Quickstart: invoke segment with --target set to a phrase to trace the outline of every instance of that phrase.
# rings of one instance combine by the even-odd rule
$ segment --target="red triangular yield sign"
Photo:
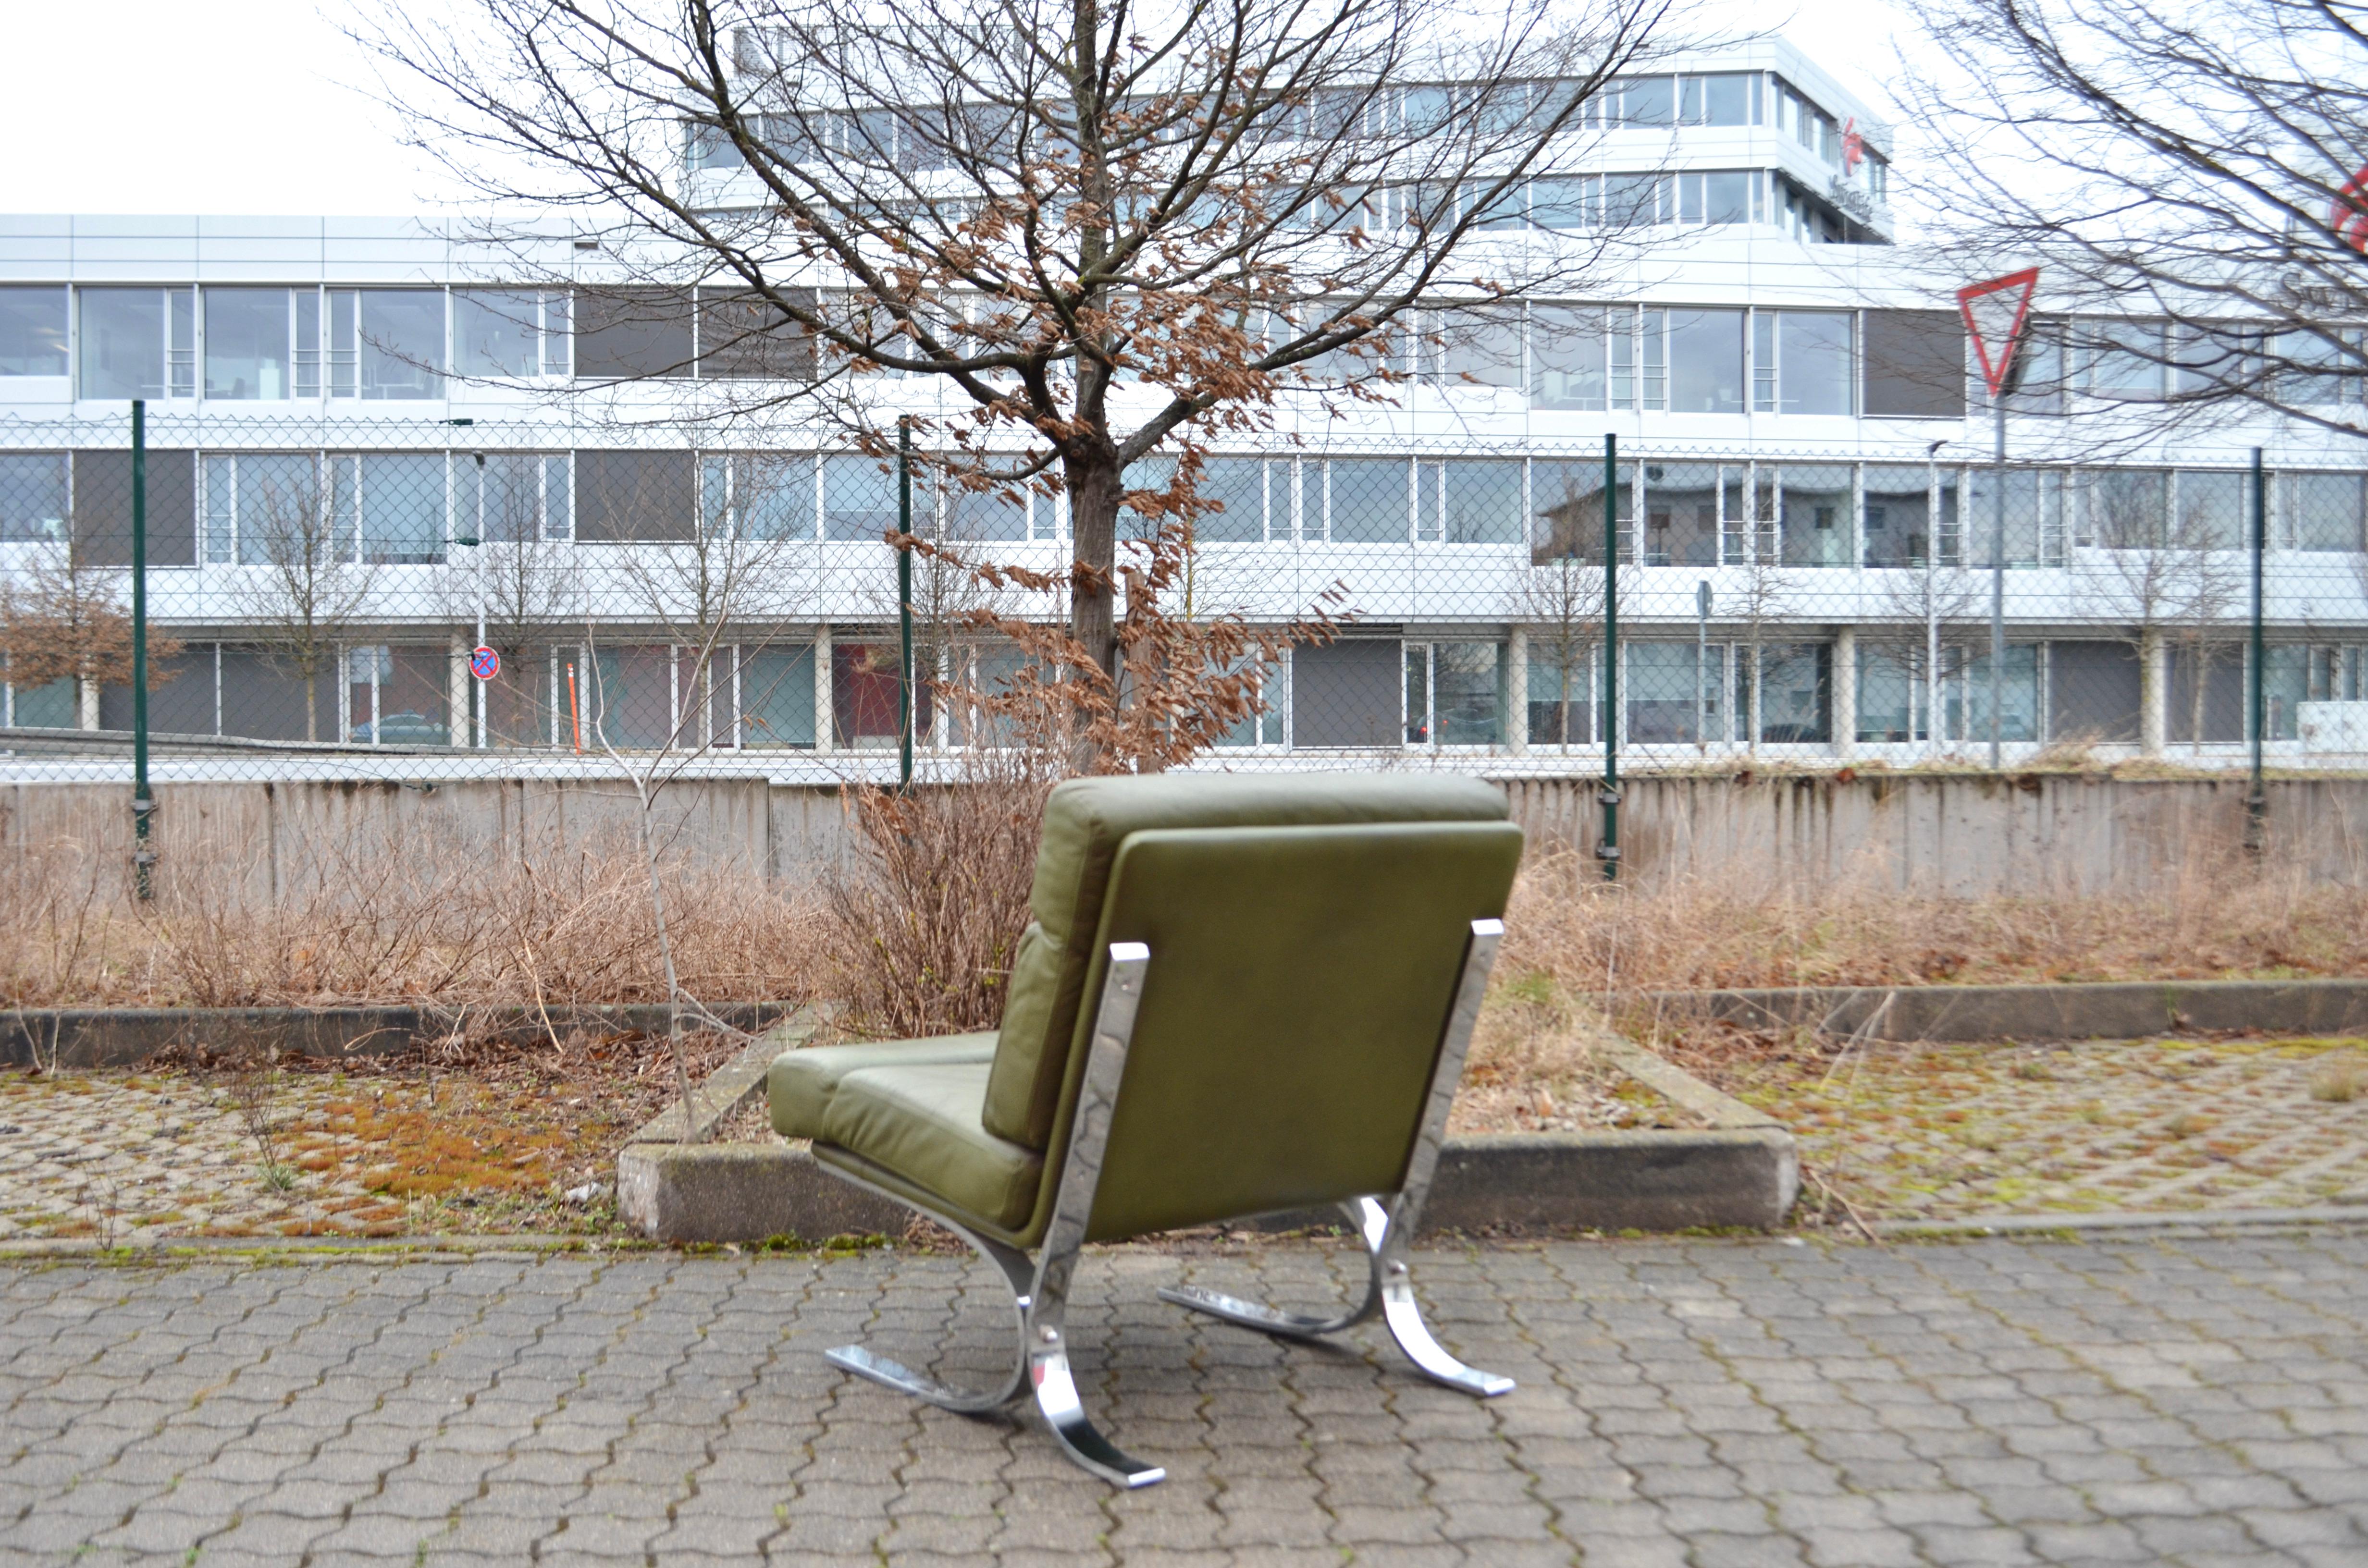
[[[2035,267],[1962,289],[1956,296],[1970,335],[1990,395],[1995,401],[2004,384],[2027,323],[2039,273]]]

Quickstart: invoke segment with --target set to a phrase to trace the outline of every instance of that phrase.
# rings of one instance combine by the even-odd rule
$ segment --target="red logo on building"
[[[1846,121],[1841,136],[1841,150],[1845,174],[1854,173],[1858,165],[1864,159],[1864,144],[1862,136],[1855,129],[1854,115]]]
[[[2368,254],[2368,167],[2363,167],[2342,185],[2329,209],[2329,223],[2339,242],[2357,251]]]

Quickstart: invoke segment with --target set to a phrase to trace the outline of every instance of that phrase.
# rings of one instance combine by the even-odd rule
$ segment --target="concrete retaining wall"
[[[2120,779],[2085,775],[1760,775],[1650,776],[1628,781],[1622,816],[1623,876],[1646,885],[1670,876],[1748,876],[1795,886],[1843,881],[1961,894],[2142,889],[2235,858],[2244,834],[2246,785],[2240,778]],[[624,782],[591,778],[436,782],[167,782],[157,786],[161,875],[202,878],[209,891],[259,896],[461,846],[469,853],[540,858],[630,843],[637,805]],[[793,885],[840,857],[847,840],[840,800],[834,788],[732,778],[678,779],[661,793],[655,819],[665,852],[690,862],[731,866]],[[2307,778],[2268,783],[2270,847],[2278,859],[2320,880],[2368,878],[2368,778]],[[0,856],[76,845],[114,858],[130,856],[129,789],[117,784],[0,784]],[[1522,778],[1505,781],[1516,815],[1538,846],[1593,854],[1602,816],[1592,779]]]

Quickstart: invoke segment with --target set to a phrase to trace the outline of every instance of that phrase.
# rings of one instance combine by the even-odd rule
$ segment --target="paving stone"
[[[917,1408],[831,1371],[813,1352],[891,1316],[916,1355],[961,1322],[952,1359],[993,1360],[982,1282],[945,1257],[898,1251],[842,1259],[355,1260],[273,1267],[0,1270],[0,1555],[127,1562],[147,1548],[218,1562],[735,1562],[1264,1563],[1714,1563],[2261,1562],[2368,1562],[2368,1377],[2339,1347],[2368,1340],[2357,1278],[2368,1259],[2368,1229],[1803,1250],[1770,1241],[1435,1248],[1416,1266],[1443,1333],[1477,1364],[1515,1371],[1522,1389],[1482,1406],[1416,1380],[1383,1336],[1360,1332],[1332,1349],[1280,1346],[1160,1308],[1151,1290],[1186,1277],[1269,1298],[1316,1301],[1348,1284],[1342,1258],[1317,1244],[1262,1244],[1225,1255],[1127,1248],[1088,1256],[1074,1307],[1086,1397],[1115,1440],[1172,1471],[1165,1487],[1120,1495],[1067,1465],[1034,1418],[971,1420]]]

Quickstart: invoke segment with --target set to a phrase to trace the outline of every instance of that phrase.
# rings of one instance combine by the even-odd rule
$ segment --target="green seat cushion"
[[[984,1058],[974,1061],[872,1067],[846,1074],[839,1081],[816,1140],[885,1170],[938,1199],[956,1219],[973,1215],[1008,1231],[1026,1222],[1035,1206],[1043,1170],[1042,1154],[990,1134],[981,1124],[981,1106],[986,1093],[990,1065]]]
[[[768,1074],[768,1104],[775,1131],[786,1137],[812,1139],[820,1137],[833,1099],[847,1074],[874,1067],[959,1064],[984,1065],[992,1059],[996,1037],[990,1033],[973,1033],[924,1040],[870,1042],[803,1049],[786,1052],[775,1060]]]
[[[1502,791],[1480,779],[1440,775],[1180,775],[1094,777],[1063,782],[1049,796],[1031,895],[1032,915],[1016,956],[983,1110],[985,1129],[1000,1139],[1042,1152],[1053,1137],[1113,858],[1129,835],[1146,830],[1505,820],[1508,810]]]

